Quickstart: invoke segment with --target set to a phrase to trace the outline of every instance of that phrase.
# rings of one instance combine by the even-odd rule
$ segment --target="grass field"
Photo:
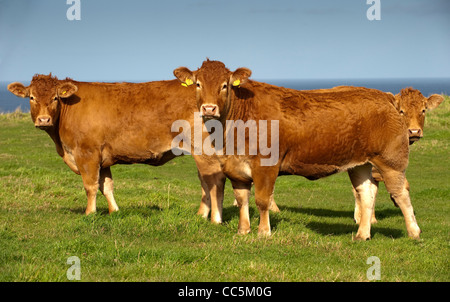
[[[195,215],[199,204],[201,193],[194,161],[190,156],[180,157],[160,167],[137,165],[111,167],[115,183],[115,197],[121,211],[109,216],[105,197],[98,193],[98,213],[85,217],[86,197],[81,178],[68,168],[57,154],[53,143],[46,133],[35,129],[28,114],[19,113],[0,115],[0,281],[68,281],[66,273],[71,266],[67,261],[69,257],[76,256],[80,259],[81,281],[368,281],[366,272],[372,265],[365,263],[370,256],[379,257],[381,281],[450,281],[449,267],[450,133],[450,97],[441,106],[427,115],[424,138],[411,146],[410,165],[406,173],[411,186],[412,201],[418,222],[423,232],[421,241],[410,240],[407,236],[404,220],[400,210],[394,207],[382,183],[376,203],[377,224],[372,227],[372,240],[364,242],[351,241],[358,228],[353,221],[354,200],[348,175],[343,173],[313,182],[300,177],[284,176],[277,180],[275,197],[281,213],[271,213],[272,237],[260,239],[257,235],[259,216],[252,196],[250,209],[252,232],[245,236],[237,235],[238,209],[231,205],[234,199],[230,183],[227,182],[224,205],[224,224],[215,225]]]

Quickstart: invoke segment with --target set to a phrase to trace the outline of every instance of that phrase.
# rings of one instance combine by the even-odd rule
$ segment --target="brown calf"
[[[387,189],[402,210],[409,236],[416,239],[420,237],[420,229],[417,224],[410,201],[409,188],[405,173],[408,163],[409,144],[406,125],[392,104],[394,96],[377,90],[361,88],[347,91],[337,92],[310,93],[288,89],[250,80],[251,71],[246,68],[239,68],[232,73],[222,62],[208,60],[197,70],[193,72],[185,67],[180,67],[174,71],[175,76],[183,82],[190,81],[195,82],[197,105],[206,120],[217,119],[225,126],[228,121],[262,121],[278,124],[279,134],[272,128],[267,131],[266,141],[279,141],[277,159],[272,165],[263,165],[269,157],[258,149],[257,155],[230,155],[232,150],[227,150],[221,155],[216,155],[226,176],[230,179],[236,194],[240,209],[239,233],[247,233],[251,229],[248,214],[248,197],[252,181],[255,189],[255,200],[260,213],[259,235],[270,235],[269,209],[271,196],[277,176],[289,174],[300,175],[312,180],[347,170],[353,186],[361,202],[361,221],[355,239],[370,239],[370,222],[374,205],[374,183],[371,174],[372,164],[380,171],[384,178]],[[236,146],[240,138],[234,135],[234,141],[224,143],[224,146]],[[227,132],[232,130],[224,130],[224,140],[227,141]],[[245,141],[249,145],[249,136],[246,132]]]
[[[438,107],[444,99],[442,95],[434,94],[427,98],[423,96],[419,90],[411,88],[404,88],[399,94],[395,95],[394,105],[404,120],[407,126],[409,139],[409,143],[412,144],[423,137],[423,130],[425,119],[425,115],[427,111],[430,111]],[[378,189],[378,185],[383,179],[379,171],[374,166],[372,169],[372,175],[374,179],[377,190]],[[354,218],[356,223],[360,222],[361,214],[359,200],[355,197],[355,209]],[[376,223],[377,221],[375,217],[375,211],[373,211],[372,223]],[[393,199],[394,204],[398,206],[394,201]]]

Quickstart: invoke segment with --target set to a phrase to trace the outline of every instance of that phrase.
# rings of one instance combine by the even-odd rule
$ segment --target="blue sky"
[[[321,0],[311,1],[289,0],[237,0],[145,1],[81,0],[81,21],[69,21],[65,15],[70,6],[64,0],[0,0],[0,81],[27,81],[36,73],[52,73],[62,78],[67,76],[84,81],[145,81],[173,79],[172,70],[180,66],[186,66],[192,69],[198,68],[206,57],[222,61],[231,69],[243,66],[251,68],[255,79],[309,79],[450,77],[450,0],[381,0],[381,21],[369,21],[365,14],[372,5],[363,0]]]

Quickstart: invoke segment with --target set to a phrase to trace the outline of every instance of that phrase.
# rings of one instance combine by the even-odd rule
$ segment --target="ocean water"
[[[264,80],[264,82],[283,87],[301,90],[305,90],[331,88],[336,86],[345,85],[358,86],[377,89],[387,92],[391,92],[395,94],[399,93],[401,89],[408,87],[412,87],[421,91],[424,96],[428,96],[435,93],[450,95],[450,78],[434,78],[418,79],[413,79],[331,79],[309,80]],[[19,106],[24,113],[29,111],[30,107],[28,99],[20,98],[14,95],[7,90],[7,85],[11,82],[0,82],[0,112],[14,112]],[[25,85],[30,84],[24,82]]]

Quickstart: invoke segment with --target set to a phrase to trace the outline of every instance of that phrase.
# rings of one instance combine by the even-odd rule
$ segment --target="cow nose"
[[[40,117],[39,120],[41,123],[45,123],[46,124],[50,122],[50,117]]]
[[[420,137],[422,136],[422,132],[421,129],[409,129],[409,135],[412,136],[416,137]]]
[[[206,104],[201,106],[201,110],[202,116],[209,117],[219,117],[219,111],[217,105],[210,104]]]
[[[40,116],[37,118],[36,127],[42,127],[51,126],[51,117],[49,116]]]

